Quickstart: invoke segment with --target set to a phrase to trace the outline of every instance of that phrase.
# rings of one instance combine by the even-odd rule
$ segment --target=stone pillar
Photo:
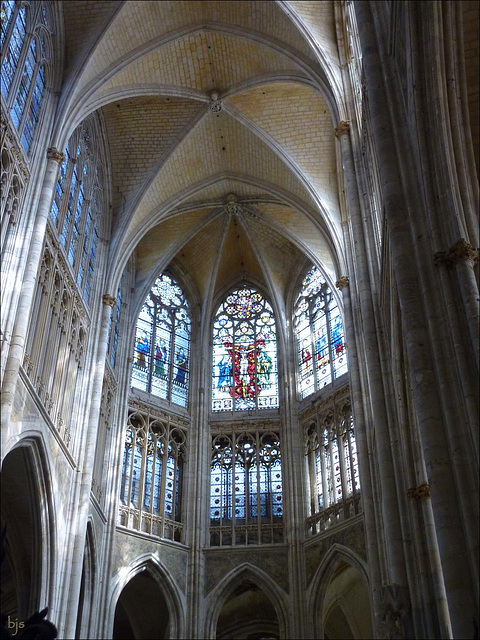
[[[68,600],[65,615],[62,635],[66,638],[74,638],[76,625],[80,592],[88,514],[89,510],[91,487],[94,467],[95,449],[100,411],[105,365],[105,359],[110,317],[112,311],[117,299],[106,293],[103,298],[98,339],[96,346],[96,356],[93,363],[92,375],[93,379],[90,412],[87,425],[83,463],[78,471],[80,475],[79,484],[76,524],[72,530],[75,534],[72,558]]]
[[[420,302],[423,297],[419,282],[420,276],[412,250],[412,236],[408,216],[425,215],[422,209],[409,211],[402,185],[396,147],[392,134],[388,108],[389,100],[384,83],[383,67],[378,51],[378,39],[373,20],[370,3],[362,0],[355,3],[355,7],[363,55],[363,66],[376,146],[385,215],[389,233],[392,263],[397,283],[406,348],[411,376],[415,409],[423,448],[440,555],[454,637],[472,637],[474,633],[472,618],[476,615],[475,586],[472,576],[473,569],[469,562],[469,542],[462,523],[462,517],[452,463],[456,451],[449,449],[446,418],[442,413],[441,394],[448,390],[439,388],[424,309]]]
[[[406,585],[405,559],[403,551],[402,528],[400,519],[393,460],[390,441],[389,422],[384,384],[384,375],[380,356],[374,305],[372,299],[372,285],[369,273],[368,254],[365,242],[365,232],[362,222],[362,216],[349,133],[348,123],[341,122],[336,130],[336,135],[340,142],[345,173],[353,244],[353,267],[355,275],[355,284],[359,300],[362,330],[356,334],[357,349],[363,339],[366,370],[364,393],[371,396],[371,413],[373,422],[368,428],[374,430],[377,450],[375,459],[382,487],[381,496],[381,507],[387,555],[386,565],[389,582]]]
[[[29,251],[21,288],[11,342],[6,364],[2,390],[1,409],[1,419],[2,429],[9,427],[19,372],[23,360],[32,303],[34,297],[38,271],[42,255],[42,251],[46,228],[58,172],[58,167],[63,161],[65,156],[55,148],[49,148],[47,154],[47,164],[31,238]]]

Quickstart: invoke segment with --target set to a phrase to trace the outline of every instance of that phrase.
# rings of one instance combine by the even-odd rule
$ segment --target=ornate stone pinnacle
[[[110,307],[114,307],[117,301],[117,299],[109,294],[104,294],[102,300],[104,304],[110,306]]]
[[[349,132],[350,127],[350,123],[347,121],[340,121],[337,128],[335,130],[335,135],[338,139],[339,138],[343,135]]]
[[[65,155],[56,148],[54,147],[49,147],[47,151],[47,159],[52,159],[56,161],[60,164],[65,160]]]
[[[455,263],[462,261],[469,261],[473,264],[479,260],[479,249],[474,247],[463,238],[453,245],[448,252],[442,251],[434,254],[434,266],[446,266],[447,269],[451,269]]]
[[[349,286],[349,277],[347,276],[341,276],[339,280],[337,280],[336,285],[337,288],[341,290],[342,289]]]
[[[408,497],[413,498],[417,500],[425,499],[430,497],[430,489],[428,483],[424,483],[415,488],[410,488],[407,493]]]

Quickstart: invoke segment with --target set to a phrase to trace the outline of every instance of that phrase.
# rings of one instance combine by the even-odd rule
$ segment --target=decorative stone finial
[[[222,103],[220,99],[219,101],[219,93],[216,91],[212,91],[210,94],[210,110],[215,113],[219,113],[222,109]]]
[[[448,252],[442,251],[434,254],[434,266],[446,266],[447,269],[451,269],[455,263],[462,261],[469,261],[473,264],[479,260],[479,249],[474,247],[463,238],[453,245]]]
[[[339,280],[337,280],[336,285],[337,288],[341,290],[342,289],[349,286],[349,277],[347,276],[341,276]]]
[[[335,135],[338,139],[339,138],[343,135],[349,132],[350,127],[350,123],[347,121],[340,121],[337,128],[335,130]]]
[[[226,197],[226,203],[224,209],[225,212],[231,214],[237,214],[242,212],[243,210],[238,202],[236,194],[232,193],[228,193]]]
[[[103,304],[107,305],[111,307],[114,307],[117,301],[117,299],[109,294],[104,294],[102,300],[103,300]]]
[[[62,164],[65,159],[65,155],[56,148],[54,147],[50,147],[47,151],[47,159],[51,159],[56,160],[58,164]]]
[[[425,499],[430,497],[430,489],[428,483],[424,483],[415,488],[410,488],[407,493],[408,497],[413,498],[417,500]]]

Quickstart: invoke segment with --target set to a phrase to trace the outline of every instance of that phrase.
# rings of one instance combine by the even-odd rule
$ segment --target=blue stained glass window
[[[283,490],[280,445],[278,435],[271,433],[261,434],[243,434],[231,440],[229,436],[223,435],[213,437],[212,452],[210,496],[210,517],[212,526],[227,524],[234,519],[240,523],[253,524],[259,522],[273,522],[283,517]]]
[[[318,268],[314,266],[309,271],[303,280],[300,292],[295,303],[294,316],[294,329],[297,340],[297,348],[299,368],[299,383],[301,398],[305,397],[324,387],[348,371],[343,323],[336,299],[325,279]]]
[[[272,308],[259,292],[252,288],[244,286],[233,291],[218,308],[214,322],[213,337],[212,390],[212,411],[237,411],[275,408],[279,407],[277,364],[276,327]]]
[[[180,287],[169,275],[163,273],[155,282],[141,310],[137,321],[131,381],[132,386],[161,398],[169,400],[186,408],[188,400],[191,321],[188,303]]]
[[[34,39],[31,43],[21,79],[15,102],[11,112],[12,119],[16,127],[19,128],[23,116],[36,64],[36,40]]]
[[[12,18],[14,12],[15,4],[15,0],[2,0],[1,5],[1,42],[2,50],[6,37]]]
[[[22,134],[22,142],[26,152],[29,153],[35,130],[37,124],[39,119],[40,107],[45,88],[45,68],[42,64],[38,71],[32,98],[30,102],[28,113]]]
[[[62,200],[66,185],[67,178],[67,174],[69,162],[69,157],[68,144],[65,153],[65,158],[60,167],[58,180],[56,186],[54,198],[52,205],[51,214],[52,218],[56,227],[58,220],[60,212]]]
[[[124,452],[122,474],[122,481],[120,495],[121,502],[126,504],[128,497],[132,463],[133,441],[134,436],[132,428],[127,430]]]
[[[17,15],[15,24],[2,65],[1,76],[1,88],[3,96],[7,98],[17,68],[25,38],[26,30],[26,16],[27,8],[22,6]],[[1,8],[2,16],[2,27],[1,31],[2,43],[2,50],[7,33],[9,24],[14,6],[15,2],[2,2]]]

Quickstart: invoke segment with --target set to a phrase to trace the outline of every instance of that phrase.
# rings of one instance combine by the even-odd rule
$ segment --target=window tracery
[[[51,212],[51,221],[58,232],[70,266],[73,271],[78,287],[82,290],[87,305],[90,300],[99,240],[99,225],[104,206],[103,201],[104,184],[102,167],[103,161],[96,124],[92,118],[80,125],[71,136],[65,151],[65,158],[60,167]]]
[[[122,478],[120,492],[120,520],[122,525],[164,538],[180,541],[182,536],[181,513],[182,483],[183,466],[186,454],[186,431],[169,416],[159,417],[136,410],[130,410],[128,420],[122,466]]]
[[[179,285],[166,272],[158,277],[149,293],[137,319],[131,379],[131,386],[184,407],[188,407],[188,393],[189,387],[191,320],[188,301]]]
[[[244,286],[233,291],[218,308],[214,322],[213,337],[212,411],[237,411],[275,408],[279,407],[277,364],[276,329],[273,311],[267,300],[255,289]]]
[[[329,400],[316,409],[313,417],[305,422],[305,444],[310,492],[310,515],[308,522],[312,534],[320,531],[359,512],[360,486],[357,451],[352,411],[347,389],[342,391],[339,397]]]
[[[302,282],[301,288],[296,300],[294,310],[294,330],[297,341],[297,346],[299,374],[299,389],[302,399],[329,384],[335,379],[346,373],[348,369],[343,324],[337,301],[326,280],[317,267],[313,266],[309,271]]]
[[[47,78],[47,70],[51,63],[52,35],[48,8],[46,2],[15,2],[11,0],[2,0],[1,7],[2,29],[1,27],[2,57],[1,89],[10,115],[20,137],[22,145],[26,153],[30,153],[35,132],[39,120],[41,106],[45,93]]]
[[[253,428],[246,431],[216,434],[212,436],[212,453],[210,477],[210,503],[211,545],[216,546],[283,542],[283,504],[280,438],[277,433],[270,431],[262,431]]]

